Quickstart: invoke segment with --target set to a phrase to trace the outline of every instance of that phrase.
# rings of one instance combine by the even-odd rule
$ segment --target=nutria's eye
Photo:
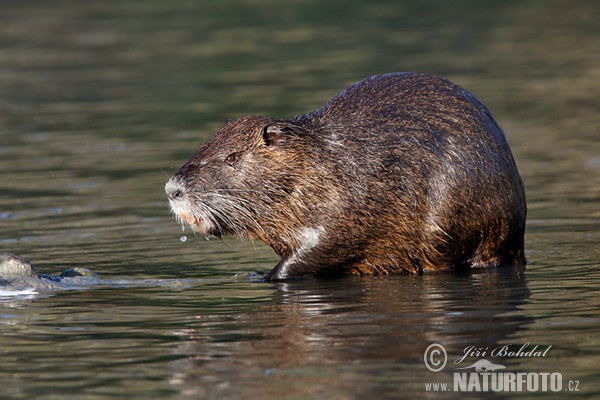
[[[228,155],[225,160],[226,163],[231,164],[235,162],[237,158],[237,155],[235,153],[231,153],[233,154]]]

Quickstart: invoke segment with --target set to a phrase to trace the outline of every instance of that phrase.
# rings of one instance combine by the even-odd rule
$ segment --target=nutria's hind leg
[[[468,261],[468,267],[481,268],[498,267],[516,265],[525,265],[524,246],[523,234],[511,232],[508,234],[499,234],[495,236],[491,236],[476,249]]]

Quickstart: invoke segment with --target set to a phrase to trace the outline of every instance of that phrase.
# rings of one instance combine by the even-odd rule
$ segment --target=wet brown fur
[[[267,276],[272,280],[309,276],[355,273],[364,274],[418,273],[430,270],[450,270],[524,263],[524,236],[526,209],[524,188],[510,150],[502,132],[488,110],[472,95],[447,80],[436,76],[407,73],[393,73],[369,78],[350,86],[314,112],[288,120],[251,116],[232,121],[198,149],[192,159],[178,170],[166,187],[175,214],[203,233],[216,235],[241,234],[264,241],[283,259]]]

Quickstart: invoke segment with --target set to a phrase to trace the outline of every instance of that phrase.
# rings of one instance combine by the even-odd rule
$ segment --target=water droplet
[[[186,242],[187,240],[187,236],[183,235],[180,237],[180,241],[182,242]]]

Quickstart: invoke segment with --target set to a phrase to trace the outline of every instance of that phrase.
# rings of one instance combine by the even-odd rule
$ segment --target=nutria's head
[[[298,202],[291,199],[305,176],[305,167],[307,158],[306,145],[306,131],[291,123],[266,117],[245,117],[230,122],[219,132],[200,147],[193,156],[167,183],[165,188],[172,210],[179,221],[188,224],[194,231],[204,235],[222,236],[232,234],[247,236],[265,241],[278,253],[285,252],[288,247],[279,242],[294,242],[294,225],[302,225],[302,215]],[[281,218],[283,212],[287,217]]]

